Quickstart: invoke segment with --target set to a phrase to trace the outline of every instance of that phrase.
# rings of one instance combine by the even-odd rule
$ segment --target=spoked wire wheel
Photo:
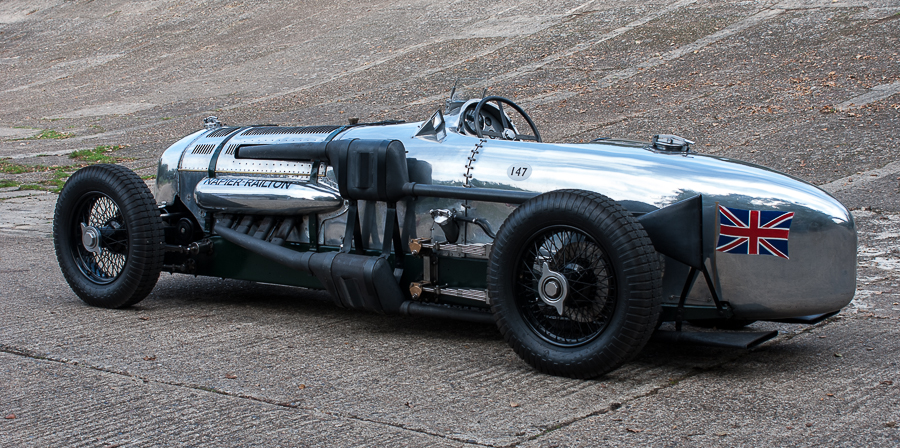
[[[155,285],[162,268],[164,249],[163,227],[159,211],[149,189],[137,174],[122,166],[101,164],[84,168],[74,173],[66,183],[58,199],[54,217],[54,243],[60,268],[68,284],[81,299],[92,305],[113,308],[129,307],[146,297]]]
[[[579,190],[559,190],[540,195],[523,203],[504,222],[497,234],[489,262],[488,289],[494,318],[505,339],[521,358],[542,372],[582,378],[596,377],[617,368],[637,354],[649,340],[659,316],[662,292],[659,257],[641,225],[618,203],[600,194]]]
[[[120,210],[116,203],[105,194],[97,192],[89,192],[82,197],[75,209],[75,218],[70,230],[75,244],[70,245],[76,264],[84,276],[92,282],[103,285],[113,282],[123,271],[127,260],[129,241],[128,229]],[[78,244],[79,239],[82,244]]]
[[[548,342],[563,347],[575,347],[589,342],[598,336],[608,325],[616,306],[616,278],[609,257],[601,245],[581,230],[568,226],[553,226],[536,235],[524,248],[516,276],[519,280],[515,286],[515,300],[520,312],[534,331]],[[550,270],[561,274],[567,283],[568,295],[564,302],[562,312],[542,299],[541,288],[542,269],[545,263]]]

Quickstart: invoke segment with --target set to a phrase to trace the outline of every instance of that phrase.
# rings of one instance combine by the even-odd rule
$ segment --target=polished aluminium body
[[[195,195],[198,206],[206,210],[228,211],[232,213],[257,213],[280,216],[289,216],[307,213],[317,213],[338,210],[344,203],[338,192],[330,188],[283,180],[271,180],[247,178],[237,179],[207,177],[201,180],[195,188]]]
[[[160,156],[155,198],[138,174],[120,165],[96,164],[74,172],[61,191],[54,214],[54,246],[63,276],[78,296],[88,304],[109,308],[128,308],[149,295],[163,271],[327,290],[335,306],[378,313],[439,317],[494,324],[513,351],[539,372],[581,378],[599,377],[631,360],[652,339],[749,349],[777,335],[776,331],[722,332],[765,320],[811,324],[832,316],[851,301],[855,291],[856,233],[852,216],[837,200],[812,185],[769,169],[734,160],[695,153],[686,138],[661,133],[646,143],[602,138],[585,144],[543,144],[539,129],[524,109],[509,99],[493,95],[467,101],[453,91],[446,107],[422,122],[351,123],[341,126],[224,126],[214,116],[204,120],[205,128],[178,141]],[[720,331],[683,331],[683,324]]]
[[[790,258],[713,252],[709,263],[718,292],[741,319],[779,319],[837,311],[851,301],[855,290],[856,236],[853,219],[848,210],[826,192],[790,176],[744,162],[690,152],[659,151],[642,142],[601,140],[586,144],[558,144],[479,138],[462,130],[463,113],[472,101],[447,114],[437,134],[424,136],[419,132],[428,122],[365,126],[275,127],[217,127],[192,134],[170,147],[161,157],[156,198],[163,208],[179,198],[202,224],[210,213],[232,207],[231,212],[252,211],[274,214],[307,213],[302,228],[309,229],[311,216],[316,220],[314,242],[306,231],[291,234],[296,242],[341,246],[348,211],[337,192],[333,167],[306,162],[238,159],[234,149],[246,145],[334,141],[354,139],[395,139],[403,143],[407,152],[410,181],[425,185],[452,186],[539,193],[562,189],[579,189],[599,192],[617,201],[636,217],[702,194],[704,241],[713,246],[717,237],[718,206],[794,212],[790,233]],[[439,242],[445,237],[429,211],[450,209],[463,216],[480,218],[497,230],[518,204],[431,197],[410,197],[396,204],[404,241],[425,237]],[[384,204],[360,202],[359,210],[363,236],[368,249],[382,247]],[[677,303],[688,267],[667,258],[664,273],[664,302]],[[258,197],[259,187],[242,187],[248,179],[292,185],[296,192],[281,190],[282,196]],[[460,236],[459,244],[490,244],[492,239],[482,226],[466,223]],[[697,281],[687,303],[712,304],[712,297],[703,280]],[[222,184],[231,181],[231,203],[208,193],[219,185],[209,185],[212,177]],[[306,188],[290,182],[308,180],[312,174],[315,185]]]

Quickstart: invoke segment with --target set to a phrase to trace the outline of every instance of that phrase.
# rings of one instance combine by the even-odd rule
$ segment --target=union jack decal
[[[770,255],[788,259],[788,244],[789,230],[794,214],[793,212],[745,210],[726,207],[719,205],[719,235],[716,250],[720,252],[754,255]]]

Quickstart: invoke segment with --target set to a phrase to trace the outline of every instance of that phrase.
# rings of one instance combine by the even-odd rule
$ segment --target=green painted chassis
[[[324,289],[319,281],[311,274],[294,270],[228,242],[217,236],[210,236],[210,241],[214,244],[210,254],[201,253],[192,257],[196,264],[196,269],[193,274],[205,276],[260,282],[316,289]],[[437,267],[441,285],[447,287],[486,289],[487,260],[479,259],[438,256]],[[404,256],[403,261],[403,273],[400,280],[401,290],[408,291],[410,282],[421,280],[423,273],[423,263],[421,258],[413,256]],[[730,310],[726,308],[724,317],[715,306],[689,306],[685,307],[683,319],[690,320],[713,319],[732,316]],[[441,296],[441,302],[456,305],[472,307],[485,307],[485,303],[452,296]],[[661,321],[676,321],[677,304],[663,303]],[[303,243],[285,243],[284,247],[299,251],[310,251],[311,245]],[[341,250],[336,246],[318,246],[318,252],[331,252]],[[379,256],[379,251],[368,251],[368,255]],[[395,257],[391,256],[388,260],[393,264]],[[479,272],[484,275],[472,275]]]

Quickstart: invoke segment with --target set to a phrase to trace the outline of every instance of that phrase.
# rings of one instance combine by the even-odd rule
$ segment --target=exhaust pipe
[[[400,312],[403,314],[429,317],[444,318],[452,319],[485,324],[494,324],[495,322],[491,313],[447,306],[409,301],[404,301],[400,307]]]
[[[316,277],[331,295],[338,306],[355,309],[362,309],[379,313],[399,313],[401,305],[406,298],[393,275],[393,270],[385,258],[337,252],[299,252],[264,241],[239,232],[217,222],[213,230],[223,239],[247,250],[270,259],[278,263],[298,271],[309,273]]]

